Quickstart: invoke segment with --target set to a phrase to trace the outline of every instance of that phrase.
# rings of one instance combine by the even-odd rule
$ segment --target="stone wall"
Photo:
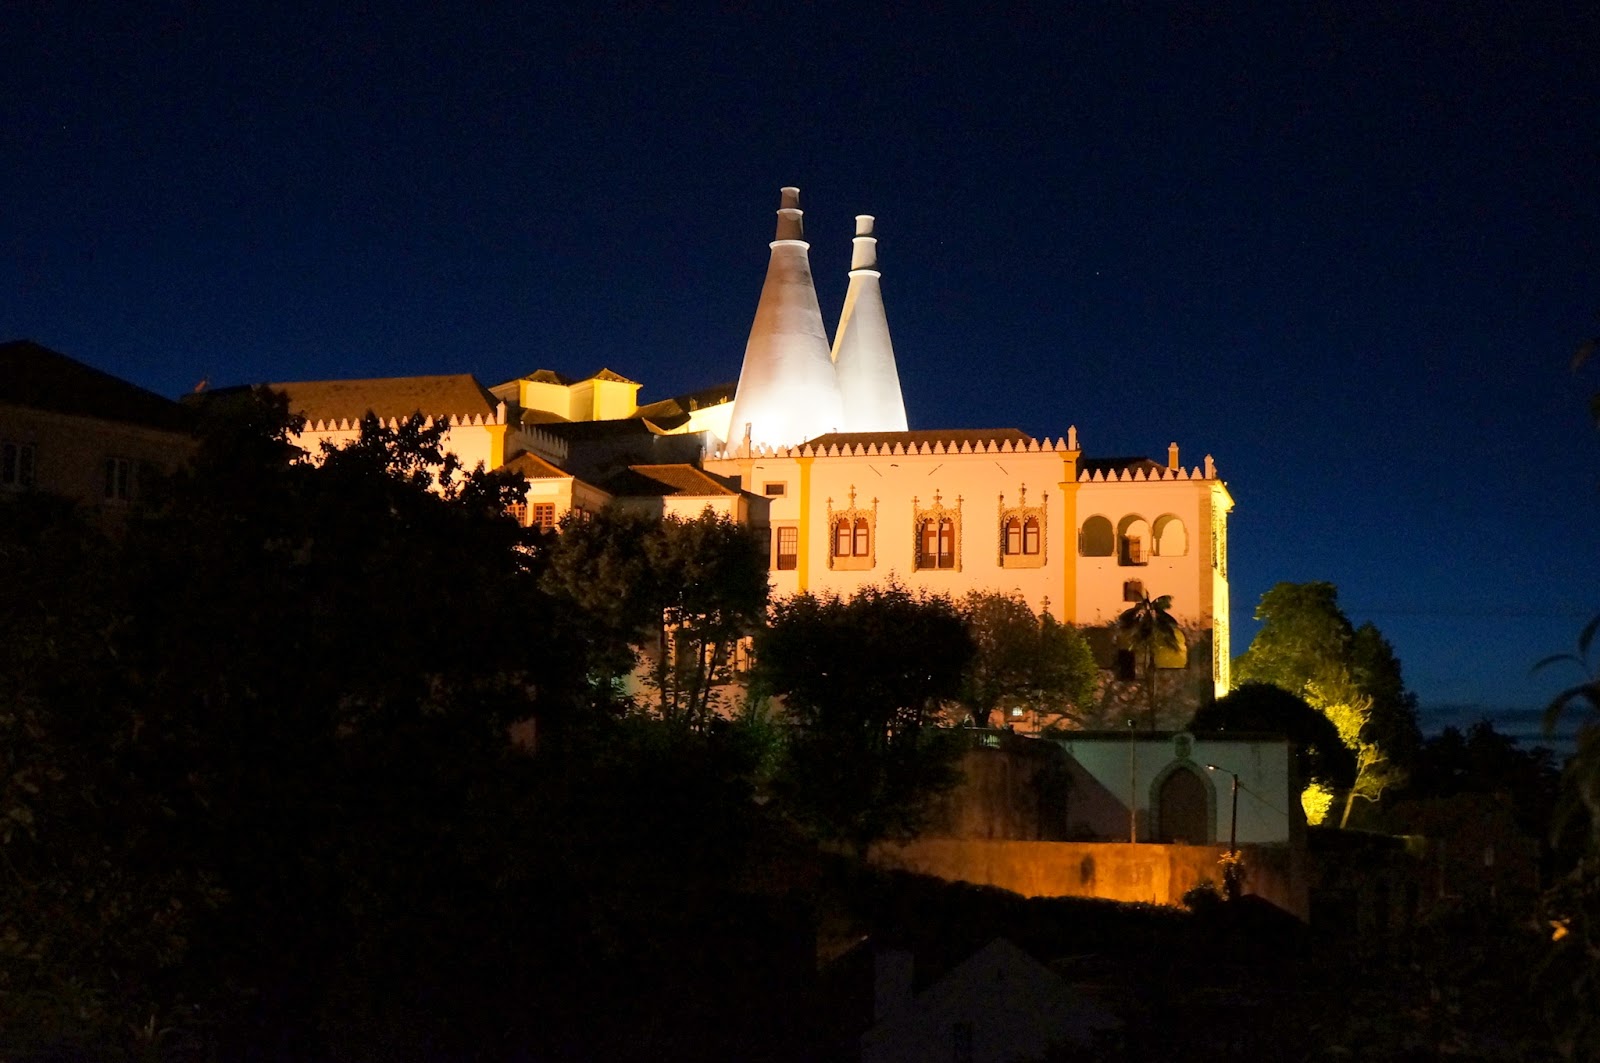
[[[1086,897],[1177,906],[1187,891],[1205,880],[1221,886],[1221,869],[1218,862],[1227,847],[1093,842],[1021,841],[925,837],[905,844],[885,843],[874,846],[868,859],[879,867],[912,871],[944,879],[999,887],[1029,897]],[[1304,852],[1288,845],[1246,845],[1240,847],[1247,873],[1243,889],[1303,919],[1310,917]]]

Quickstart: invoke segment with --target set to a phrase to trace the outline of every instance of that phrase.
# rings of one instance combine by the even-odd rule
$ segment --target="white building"
[[[1183,653],[1158,663],[1219,695],[1229,688],[1227,516],[1234,503],[1210,456],[1185,465],[1174,442],[1163,459],[1088,455],[1069,421],[1057,438],[1036,438],[1014,428],[909,429],[884,302],[873,217],[857,216],[848,290],[831,346],[814,287],[797,188],[784,188],[770,257],[736,387],[724,385],[639,406],[640,384],[605,369],[578,381],[544,369],[487,389],[467,375],[279,385],[309,422],[301,445],[354,438],[365,410],[391,420],[418,411],[451,426],[446,442],[468,468],[510,466],[530,477],[525,520],[551,526],[570,510],[594,509],[625,495],[636,508],[681,516],[711,508],[766,532],[774,594],[839,593],[889,579],[957,597],[975,589],[1020,594],[1035,610],[1092,630],[1109,624],[1140,594],[1167,595],[1187,641]],[[1102,646],[1104,660],[1121,679],[1136,679],[1131,655]]]

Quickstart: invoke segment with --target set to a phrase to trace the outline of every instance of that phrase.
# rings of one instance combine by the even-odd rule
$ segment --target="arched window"
[[[1004,553],[1010,557],[1033,555],[1039,555],[1041,539],[1039,519],[1032,517],[1022,518],[1012,517],[1004,521]]]
[[[873,541],[878,502],[874,499],[864,505],[859,503],[856,488],[852,485],[849,489],[847,507],[836,507],[832,498],[827,499],[828,525],[831,537],[828,553],[828,564],[831,569],[847,571],[863,571],[873,569],[876,560]]]
[[[1080,555],[1088,557],[1111,557],[1115,552],[1113,526],[1107,517],[1093,516],[1084,521],[1080,534]]]
[[[951,519],[924,519],[920,525],[920,553],[918,568],[954,568],[956,547],[955,524]]]
[[[1117,540],[1117,554],[1119,564],[1141,566],[1149,563],[1152,541],[1149,523],[1141,517],[1136,515],[1127,515],[1119,522]]]
[[[1154,535],[1155,555],[1165,557],[1184,556],[1187,552],[1187,534],[1183,521],[1175,515],[1168,514],[1157,519],[1154,525]]]

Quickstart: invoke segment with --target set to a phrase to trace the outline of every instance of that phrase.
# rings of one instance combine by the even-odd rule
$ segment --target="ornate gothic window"
[[[1005,496],[999,496],[1000,541],[999,546],[999,559],[1002,567],[1042,567],[1046,562],[1044,529],[1047,515],[1048,495],[1043,496],[1036,505],[1028,505],[1026,485],[1021,488],[1016,505],[1007,506]]]
[[[868,507],[858,505],[856,491],[853,484],[849,491],[849,507],[835,510],[831,497],[827,501],[828,522],[831,529],[829,559],[830,568],[837,570],[866,570],[875,567],[875,547],[874,536],[878,500],[873,499]]]
[[[916,536],[915,569],[949,569],[960,571],[961,507],[962,499],[958,496],[954,508],[943,505],[941,494],[936,493],[933,506],[924,508],[918,506],[917,499],[913,497],[914,527]]]

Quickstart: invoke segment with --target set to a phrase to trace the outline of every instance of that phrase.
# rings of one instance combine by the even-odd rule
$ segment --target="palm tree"
[[[1587,709],[1578,726],[1576,750],[1566,769],[1570,790],[1589,819],[1592,851],[1600,855],[1600,676],[1591,667],[1589,661],[1591,648],[1600,632],[1600,615],[1588,621],[1578,637],[1578,653],[1560,654],[1545,658],[1533,667],[1537,671],[1558,663],[1574,664],[1585,674],[1585,681],[1559,693],[1545,710],[1544,732],[1552,737],[1568,707]],[[1575,811],[1569,807],[1567,815]]]
[[[1165,595],[1152,599],[1147,592],[1141,591],[1139,600],[1118,617],[1117,626],[1130,648],[1141,654],[1145,666],[1144,679],[1148,701],[1149,729],[1156,730],[1156,704],[1157,694],[1156,657],[1159,650],[1180,651],[1182,647],[1178,623],[1170,614],[1171,596]]]

